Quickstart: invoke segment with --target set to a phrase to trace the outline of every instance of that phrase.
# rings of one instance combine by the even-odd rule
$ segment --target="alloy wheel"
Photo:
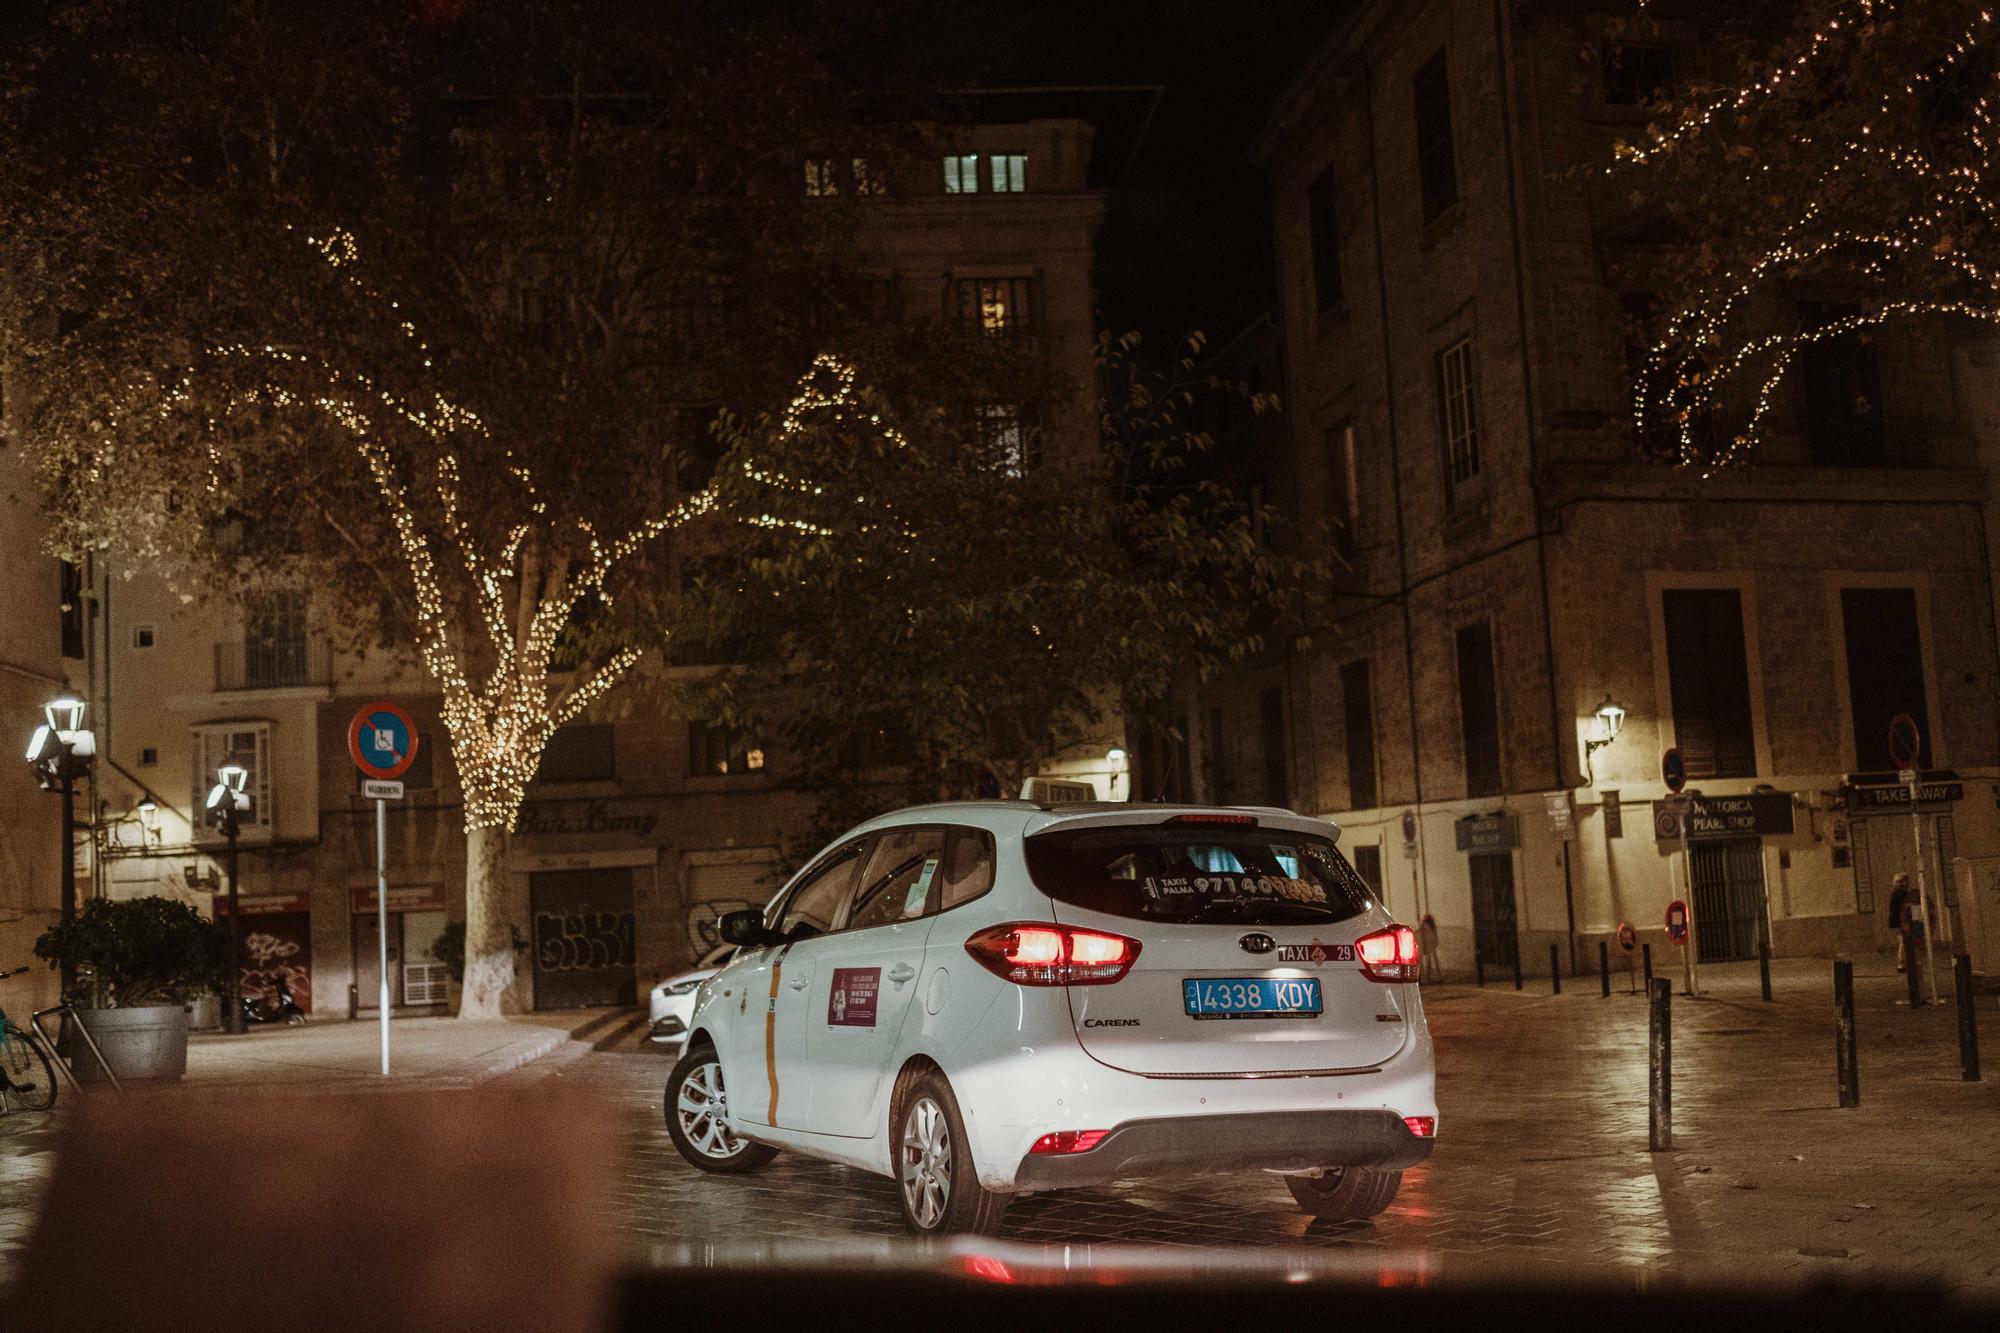
[[[933,1230],[940,1224],[950,1203],[952,1184],[952,1144],[948,1120],[941,1106],[929,1096],[918,1097],[905,1115],[899,1158],[900,1185],[911,1217],[923,1230]]]
[[[705,1156],[718,1160],[730,1158],[742,1151],[744,1144],[729,1128],[725,1119],[726,1097],[719,1062],[711,1061],[693,1067],[680,1083],[676,1097],[678,1125],[687,1141]]]

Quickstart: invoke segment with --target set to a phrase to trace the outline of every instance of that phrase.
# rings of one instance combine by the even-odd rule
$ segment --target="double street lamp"
[[[34,732],[26,756],[42,789],[62,793],[62,835],[60,921],[66,927],[74,921],[76,910],[75,831],[73,798],[75,781],[87,774],[95,753],[95,735],[83,727],[85,701],[67,692],[44,706],[44,723]],[[73,964],[65,963],[60,974],[64,999],[71,998],[76,979]]]
[[[241,1001],[241,945],[238,861],[238,842],[242,822],[254,814],[254,799],[246,790],[248,772],[241,766],[232,762],[222,765],[217,771],[217,781],[208,794],[206,804],[208,822],[226,838],[229,915],[229,955],[226,994],[223,998],[223,1028],[226,1033],[241,1034],[246,1030]]]

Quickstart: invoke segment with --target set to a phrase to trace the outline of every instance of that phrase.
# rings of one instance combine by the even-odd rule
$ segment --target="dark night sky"
[[[1099,246],[1098,279],[1105,323],[1114,330],[1137,328],[1156,339],[1202,328],[1219,345],[1272,304],[1267,196],[1263,174],[1243,157],[1248,143],[1263,123],[1270,103],[1347,6],[1347,0],[941,0],[924,6],[909,30],[918,40],[910,62],[945,79],[1010,84],[1163,83],[1166,91],[1125,189],[1117,194]]]

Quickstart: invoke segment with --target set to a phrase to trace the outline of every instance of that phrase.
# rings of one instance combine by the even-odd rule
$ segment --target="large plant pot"
[[[189,1016],[190,1031],[218,1031],[221,1026],[221,1006],[219,997],[211,994],[205,994],[185,1005]]]
[[[188,1014],[180,1004],[75,1011],[119,1080],[171,1080],[185,1076],[188,1039]],[[64,1050],[79,1081],[104,1081],[104,1073],[81,1036],[64,1042]]]

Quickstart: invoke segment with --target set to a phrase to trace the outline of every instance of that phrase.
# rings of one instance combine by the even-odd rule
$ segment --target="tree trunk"
[[[509,835],[503,827],[476,827],[467,831],[466,923],[464,981],[459,1017],[465,1019],[491,1019],[500,1017],[514,979],[515,960],[510,925],[505,906],[505,866]]]

